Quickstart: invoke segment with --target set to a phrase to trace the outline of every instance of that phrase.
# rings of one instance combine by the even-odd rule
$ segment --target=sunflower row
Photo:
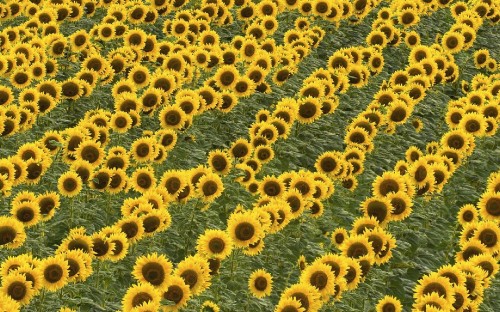
[[[433,306],[441,311],[456,310],[469,306],[469,311],[478,311],[483,298],[484,290],[489,287],[491,281],[498,272],[499,268],[498,262],[500,247],[499,239],[500,235],[498,212],[500,197],[497,191],[500,184],[500,172],[495,172],[489,176],[486,190],[476,205],[468,204],[461,207],[457,215],[458,222],[462,227],[460,238],[460,248],[455,257],[456,264],[448,264],[441,267],[436,271],[428,274],[421,278],[414,292],[417,307]]]

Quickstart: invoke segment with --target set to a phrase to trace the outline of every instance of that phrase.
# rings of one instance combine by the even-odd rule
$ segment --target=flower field
[[[5,0],[0,5],[0,311],[210,311],[214,312],[415,311],[500,311],[500,207],[500,2],[492,0],[455,1],[445,0]]]

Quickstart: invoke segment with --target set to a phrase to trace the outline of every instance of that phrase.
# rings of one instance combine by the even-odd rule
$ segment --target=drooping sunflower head
[[[170,307],[175,309],[176,308],[181,308],[187,304],[187,302],[191,296],[191,292],[189,286],[184,281],[183,277],[174,276],[170,276],[168,282],[166,289],[163,293],[163,298],[173,303]]]
[[[179,263],[174,273],[174,276],[180,276],[189,287],[191,292],[194,294],[200,293],[207,288],[210,284],[210,271],[208,261],[204,258],[198,255],[188,257]]]
[[[376,197],[376,196],[368,199],[363,202],[361,207],[364,212],[365,216],[372,217],[376,218],[380,225],[385,225],[390,219],[392,212],[392,207],[391,203],[387,198],[381,197]]]

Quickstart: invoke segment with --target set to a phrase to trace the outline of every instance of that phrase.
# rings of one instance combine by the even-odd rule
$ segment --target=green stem
[[[41,310],[39,311],[43,311],[43,307],[45,298],[45,289],[41,289],[41,295],[40,302],[41,302],[39,307]]]

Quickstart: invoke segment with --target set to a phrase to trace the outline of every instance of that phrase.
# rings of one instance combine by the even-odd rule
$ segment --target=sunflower
[[[102,148],[100,143],[94,141],[88,140],[84,140],[79,144],[74,153],[75,158],[78,160],[84,160],[88,162],[93,166],[97,166],[101,163],[104,158],[104,149]]]
[[[27,87],[31,84],[32,78],[32,76],[30,72],[23,69],[15,69],[10,76],[10,79],[11,85],[18,89],[22,89]]]
[[[126,236],[129,242],[132,243],[136,242],[142,238],[144,234],[144,224],[141,218],[137,215],[138,209],[133,213],[135,214],[124,217],[116,222],[115,227],[119,230],[123,232]],[[141,206],[138,207],[141,208]]]
[[[306,267],[302,272],[300,278],[300,283],[311,285],[315,287],[319,292],[324,299],[334,294],[335,290],[334,288],[335,282],[335,275],[330,265],[325,263],[321,260],[319,260]]]
[[[77,174],[80,178],[83,184],[88,182],[90,177],[93,173],[94,167],[88,162],[84,160],[78,160],[74,162],[70,165],[70,170],[77,173]]]
[[[285,188],[284,184],[283,183],[280,179],[275,177],[267,176],[261,181],[259,186],[259,190],[261,194],[266,196],[275,197],[280,196],[283,192]]]
[[[146,90],[145,90],[142,95],[140,99],[144,111],[150,112],[160,106],[163,101],[162,92],[162,90],[157,88],[150,88]]]
[[[459,286],[455,286],[453,290],[454,292],[454,301],[452,305],[454,309],[458,311],[461,309],[463,309],[471,304],[471,300],[468,296],[468,291],[466,287],[467,286],[461,285]]]
[[[232,214],[228,220],[227,231],[236,247],[246,247],[251,244],[255,244],[258,240],[263,238],[264,234],[262,227],[259,221],[257,220],[255,215],[249,212],[242,213]]]
[[[362,235],[352,235],[344,240],[344,241],[340,246],[343,255],[355,259],[359,259],[365,257],[373,258],[375,254],[373,249],[372,244],[368,239],[368,238]]]
[[[160,129],[162,130],[158,130],[155,134],[156,134],[158,143],[164,148],[165,152],[166,152],[172,149],[176,145],[177,141],[177,134],[174,130],[170,129]]]
[[[394,101],[389,107],[387,111],[387,120],[392,123],[397,124],[402,124],[406,122],[409,117],[411,113],[412,107],[407,106],[403,101],[397,100],[399,101]]]
[[[387,196],[387,199],[391,202],[392,210],[390,219],[395,221],[399,221],[405,219],[410,215],[412,211],[412,207],[413,203],[411,197],[405,192],[400,191],[396,193],[392,193]]]
[[[479,223],[479,225],[474,233],[474,239],[476,239],[484,245],[491,254],[496,253],[500,249],[500,245],[499,241],[500,237],[500,230],[497,224],[493,221],[484,221]]]
[[[0,86],[0,106],[5,107],[12,103],[12,102],[14,99],[14,95],[11,88],[10,88],[6,86]],[[33,97],[33,101],[35,100]]]
[[[314,181],[315,182],[313,178],[307,175],[303,174],[299,174],[299,175],[292,177],[292,178],[289,184],[289,189],[297,189],[305,199],[307,199],[311,198],[315,191],[314,185]]]
[[[496,172],[491,174],[490,175],[488,178],[487,185],[487,191],[493,192],[500,192],[500,174],[499,172]]]
[[[302,304],[300,300],[294,297],[288,297],[284,298],[282,297],[278,303],[277,308],[276,306],[275,312],[304,312],[306,311],[304,307],[302,307]],[[292,0],[288,0],[285,2],[294,1]]]
[[[190,256],[181,261],[178,265],[173,275],[181,277],[184,281],[189,287],[193,295],[203,292],[206,288],[210,286],[210,273],[209,265],[206,259],[198,255]]]
[[[231,254],[233,246],[232,240],[227,233],[221,230],[206,230],[204,234],[199,237],[197,241],[197,250],[199,253],[211,258],[215,257],[216,258],[222,260]]]
[[[347,266],[347,270],[345,275],[344,276],[345,279],[347,284],[346,286],[348,290],[352,290],[356,288],[361,280],[362,272],[361,266],[359,262],[359,261],[356,260],[348,257],[345,257],[345,261]]]
[[[220,312],[220,309],[218,305],[212,301],[208,300],[205,300],[201,306],[200,311],[201,312]]]
[[[30,261],[33,263],[25,263],[20,266],[15,270],[14,274],[18,273],[24,275],[26,279],[26,281],[31,282],[31,286],[33,290],[33,294],[36,296],[39,292],[42,287],[43,287],[42,282],[42,274],[39,268],[36,266],[35,261]],[[33,260],[35,259],[30,259]]]
[[[161,295],[160,291],[150,284],[148,283],[140,283],[132,286],[127,289],[127,291],[122,300],[123,310],[128,312],[135,311],[135,309],[145,304],[151,304],[151,309],[156,312],[160,306]]]
[[[211,202],[221,195],[224,190],[224,186],[223,185],[222,180],[219,175],[215,174],[207,174],[201,177],[196,185],[197,190],[199,194],[203,201],[207,202]]]
[[[172,270],[172,265],[170,261],[163,255],[159,255],[154,253],[144,256],[138,257],[135,263],[132,274],[137,281],[141,283],[148,283],[159,289],[165,288],[169,282],[169,276]]]
[[[142,217],[143,222],[146,236],[151,236],[157,233],[164,231],[170,227],[172,221],[170,213],[166,210],[153,209]]]
[[[39,194],[36,199],[36,200],[40,209],[40,213],[41,219],[42,221],[46,221],[52,218],[54,214],[56,209],[60,208],[60,199],[58,194],[54,192],[45,192],[47,193]]]
[[[214,150],[209,153],[207,162],[212,169],[215,173],[224,175],[228,174],[232,167],[231,160],[231,159],[227,152],[220,150]]]
[[[88,56],[87,56],[82,63],[82,68],[89,70],[93,70],[97,72],[98,74],[103,75],[106,73],[107,67],[106,65],[108,65],[106,59],[105,59],[100,55],[96,54],[92,54]]]
[[[109,254],[111,254],[114,247],[114,245],[110,243],[110,242],[106,236],[101,233],[97,232],[91,236],[92,244],[92,256],[96,257],[98,260],[102,260],[106,259]]]
[[[0,290],[2,294],[23,305],[27,305],[34,295],[34,291],[30,281],[27,281],[26,276],[18,272],[14,272],[3,278],[2,285]]]
[[[40,220],[40,208],[36,202],[32,201],[25,201],[23,202],[17,202],[12,205],[11,214],[14,218],[22,223],[26,227],[30,227],[37,224]]]
[[[359,146],[359,147],[364,149],[365,150],[369,149],[370,145],[372,144],[371,141],[370,137],[368,133],[364,128],[358,127],[352,127],[346,134],[344,141],[347,145],[352,146]]]
[[[303,198],[302,194],[297,190],[295,189],[290,189],[283,193],[282,197],[288,204],[290,208],[292,218],[296,218],[298,217],[303,213],[307,203],[306,202]]]
[[[256,85],[251,79],[246,76],[243,76],[239,77],[231,90],[238,97],[244,98],[249,96],[255,92]]]
[[[299,284],[295,284],[289,287],[282,293],[280,301],[288,299],[295,299],[300,302],[301,307],[304,309],[304,312],[309,312],[318,311],[322,304],[321,301],[321,295],[317,289],[313,286],[308,284],[300,283]],[[286,311],[285,309],[280,311]],[[278,303],[278,308],[280,305]]]
[[[180,192],[182,192],[188,183],[188,177],[183,171],[175,170],[168,170],[163,173],[160,183],[160,185],[164,187],[166,191],[169,196],[174,197],[178,196]]]
[[[376,218],[380,225],[383,226],[389,221],[391,220],[392,211],[392,207],[391,203],[387,198],[383,197],[379,197],[375,196],[370,198],[366,200],[361,204],[361,208],[364,213],[366,217],[372,217]]]
[[[332,244],[333,244],[338,247],[342,245],[342,243],[350,236],[345,228],[338,227],[340,228],[336,228],[331,234],[331,239],[330,237]]]
[[[400,191],[406,191],[406,187],[402,178],[401,175],[394,172],[386,172],[381,175],[383,176],[378,176],[373,183],[373,191],[374,195],[382,197],[386,196],[390,193],[396,193]]]
[[[115,111],[122,111],[131,113],[131,111],[136,111],[141,109],[143,107],[139,106],[142,104],[137,97],[135,93],[125,92],[124,93],[120,93],[116,99],[114,104],[115,108]]]
[[[487,64],[487,62],[490,58],[490,54],[488,50],[484,49],[481,49],[474,52],[474,63],[477,68],[484,68]]]
[[[465,42],[465,38],[461,33],[453,32],[446,32],[441,39],[441,42],[443,49],[447,52],[454,54],[462,50],[463,47]]]
[[[480,268],[471,263],[472,262],[466,261],[468,262],[460,262],[456,264],[456,267],[463,271],[466,279],[465,284],[468,294],[468,296],[473,302],[479,299],[479,303],[482,299],[484,290],[484,283],[483,281],[487,273]]]
[[[135,170],[132,174],[130,181],[133,188],[138,192],[143,193],[147,191],[155,188],[156,184],[156,180],[154,170],[151,168],[143,167],[145,168],[139,168]]]
[[[176,276],[170,276],[166,287],[163,293],[163,299],[173,302],[169,305],[161,306],[162,311],[166,312],[167,311],[176,311],[181,308],[184,307],[191,296],[191,292],[189,286],[185,283],[183,278]]]
[[[248,256],[255,256],[261,253],[265,246],[264,240],[262,239],[261,239],[256,242],[257,243],[251,244],[247,247],[243,249],[243,254],[247,255]],[[266,230],[265,226],[264,225],[263,228],[265,232]]]
[[[425,276],[418,281],[418,284],[415,289],[414,297],[418,303],[420,301],[427,295],[435,293],[440,297],[444,298],[448,303],[452,302],[453,290],[452,285],[448,278],[441,276],[436,273],[432,273]]]
[[[155,142],[154,138],[146,137],[142,137],[137,139],[132,143],[131,150],[132,157],[138,162],[147,162],[152,160],[156,155],[154,151],[154,146]]]
[[[259,183],[254,179],[252,179],[246,183],[246,189],[252,194],[256,195],[258,192]]]
[[[62,255],[58,255],[44,259],[40,265],[40,269],[43,274],[43,285],[45,289],[52,292],[64,287],[68,280],[69,274],[69,265],[64,256]]]
[[[253,272],[250,276],[248,282],[248,287],[252,295],[257,298],[261,298],[269,296],[272,290],[272,275],[262,269],[260,269]]]
[[[249,157],[252,150],[252,147],[248,140],[241,138],[240,138],[235,141],[234,142],[229,150],[230,155],[234,158],[245,159]]]
[[[387,295],[378,301],[376,308],[376,312],[386,312],[390,311],[397,312],[402,312],[402,305],[401,303],[396,297]]]
[[[17,248],[23,244],[26,239],[26,233],[24,229],[23,223],[14,218],[5,216],[0,216],[0,247],[11,248]]]
[[[72,171],[67,171],[59,177],[58,182],[58,189],[61,194],[67,197],[73,197],[77,195],[81,192],[83,183],[81,178],[76,172]]]
[[[61,92],[64,98],[75,100],[79,98],[83,95],[83,89],[81,85],[81,80],[73,78],[74,79],[69,79],[65,81],[61,84]]]
[[[160,117],[160,123],[163,129],[173,129],[177,130],[183,127],[187,119],[187,117],[184,111],[180,106],[176,105],[168,105],[163,108],[160,112],[159,119]]]
[[[138,88],[142,88],[146,86],[150,83],[150,74],[148,68],[144,66],[140,65],[135,65],[137,66],[132,67],[129,72],[128,75],[128,79],[134,83]]]
[[[434,177],[431,175],[430,166],[425,159],[421,158],[419,158],[419,159],[412,163],[408,169],[408,173],[413,179],[417,187],[421,187],[425,185],[426,183],[430,181],[434,184]]]
[[[417,299],[414,305],[415,311],[428,311],[432,308],[435,308],[435,311],[452,311],[453,309],[451,302],[447,300],[441,296],[437,293],[433,292],[433,293],[428,294],[415,299]]]
[[[123,259],[127,254],[129,246],[128,240],[127,239],[126,234],[120,231],[121,232],[112,232],[107,239],[107,240],[112,248],[113,246],[112,252],[108,255],[108,259],[114,262],[116,262]]]
[[[485,132],[487,125],[486,121],[483,115],[482,115],[478,113],[467,113],[465,114],[464,114],[458,125],[462,130],[466,132],[475,136],[483,136]]]
[[[467,281],[465,275],[458,267],[450,265],[444,265],[437,270],[437,274],[438,276],[442,276],[448,278],[451,284],[455,287],[463,284]]]
[[[63,253],[69,266],[69,270],[68,281],[75,281],[82,282],[86,280],[92,273],[92,259],[91,255],[81,250],[69,250]]]
[[[492,254],[487,253],[487,254],[478,255],[471,258],[469,261],[477,267],[479,267],[484,271],[487,273],[487,278],[489,278],[495,275],[499,270],[499,264],[498,264],[496,259],[495,258]]]
[[[90,237],[85,234],[85,229],[82,227],[78,227],[70,230],[70,232],[67,237],[63,240],[56,251],[56,253],[63,253],[67,251],[80,250],[88,254],[90,254],[92,250],[92,241]]]
[[[111,126],[114,132],[121,133],[125,133],[132,128],[132,119],[130,115],[126,112],[120,111],[116,111],[113,115],[110,120]]]

